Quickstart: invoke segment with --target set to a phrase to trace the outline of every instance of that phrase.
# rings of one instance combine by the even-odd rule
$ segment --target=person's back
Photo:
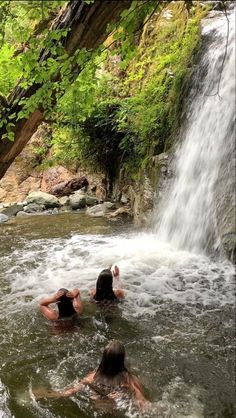
[[[108,303],[117,302],[124,297],[124,293],[122,289],[113,290],[113,275],[110,268],[101,271],[98,277],[96,284],[96,289],[92,289],[90,292],[91,297],[92,295],[92,300],[97,303]],[[115,274],[117,275],[119,274],[119,270],[117,266],[115,266]]]
[[[143,393],[141,384],[138,378],[129,372],[124,363],[125,357],[125,350],[124,346],[121,342],[114,340],[109,343],[105,348],[103,354],[102,359],[98,368],[95,372],[90,373],[76,385],[68,389],[58,392],[52,391],[48,391],[45,393],[38,391],[38,393],[34,391],[37,397],[62,397],[68,397],[83,389],[84,386],[88,386],[96,396],[91,398],[96,400],[105,399],[114,401],[123,396],[130,395],[141,409],[148,403],[148,402]]]
[[[142,391],[141,386],[139,380],[133,375],[130,372],[126,367],[124,362],[125,360],[125,348],[123,344],[117,340],[113,340],[105,347],[102,358],[101,362],[90,384],[91,388],[95,390],[99,394],[104,397],[105,396],[109,398],[111,397],[114,399],[125,394],[128,392],[132,393],[134,390],[138,389],[140,397]]]

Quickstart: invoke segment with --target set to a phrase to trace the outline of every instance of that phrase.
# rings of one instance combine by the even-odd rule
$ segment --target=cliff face
[[[30,192],[40,190],[47,192],[55,183],[72,178],[75,174],[62,166],[51,168],[45,170],[39,169],[42,162],[50,153],[47,142],[48,128],[46,125],[42,125],[38,130],[36,134],[34,134],[31,140],[7,171],[4,177],[0,181],[0,203],[13,203],[23,201]]]
[[[236,163],[235,158],[236,152],[235,145],[235,128],[233,124],[230,128],[234,133],[233,135],[229,135],[228,138],[232,137],[232,142],[228,144],[228,147],[223,150],[224,155],[220,169],[215,192],[216,204],[217,226],[219,235],[223,246],[224,251],[232,262],[236,264],[236,206],[235,183],[235,171]]]
[[[59,183],[84,176],[88,179],[91,188],[96,188],[96,194],[99,199],[103,197],[106,192],[103,185],[104,173],[100,172],[95,173],[87,170],[82,167],[77,167],[75,162],[71,162],[70,168],[60,164],[54,165],[50,168],[50,158],[53,153],[48,138],[50,134],[50,128],[47,124],[42,124],[21,153],[7,171],[3,178],[0,181],[0,204],[10,204],[18,202],[23,202],[30,192],[40,191],[49,193],[53,187]]]

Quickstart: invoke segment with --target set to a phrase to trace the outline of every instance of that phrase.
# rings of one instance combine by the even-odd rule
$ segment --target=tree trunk
[[[71,28],[64,42],[65,50],[71,57],[78,49],[86,48],[88,50],[96,49],[107,37],[106,28],[108,23],[117,20],[122,10],[126,9],[131,4],[131,0],[96,0],[90,5],[85,3],[81,0],[73,0],[58,17],[53,24],[53,29],[62,29]],[[13,142],[6,139],[0,140],[0,177],[1,179],[16,157],[22,150],[43,120],[44,116],[43,108],[35,110],[27,119],[22,119],[16,123],[14,132],[16,137]],[[28,89],[24,89],[18,85],[13,91],[10,96],[8,110],[4,113],[4,117],[8,119],[11,114],[20,112],[22,106],[18,103],[21,98],[29,98],[37,92],[42,85],[38,84],[29,87]],[[40,59],[41,62],[49,57],[48,52],[43,50]],[[0,138],[6,133],[5,128],[0,128]],[[54,81],[58,80],[58,75],[55,75]]]

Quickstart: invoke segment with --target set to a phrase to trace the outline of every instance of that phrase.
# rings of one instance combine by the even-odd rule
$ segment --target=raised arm
[[[83,310],[83,305],[82,303],[79,289],[76,290],[78,290],[77,297],[76,295],[73,299],[73,305],[75,310],[78,314],[82,314]]]
[[[53,295],[43,299],[40,301],[39,306],[42,313],[46,318],[53,321],[58,319],[59,315],[58,311],[57,311],[47,306],[53,303],[56,303],[63,294],[63,291],[59,291]]]

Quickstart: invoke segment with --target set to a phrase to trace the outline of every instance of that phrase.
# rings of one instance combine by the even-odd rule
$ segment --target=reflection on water
[[[64,388],[97,367],[104,347],[108,340],[115,338],[122,340],[127,349],[127,361],[129,366],[142,380],[148,397],[153,401],[152,408],[147,417],[169,417],[173,418],[192,417],[232,418],[234,398],[234,361],[233,342],[234,332],[233,307],[234,303],[233,286],[233,267],[225,261],[218,262],[203,256],[178,251],[159,242],[154,235],[141,233],[127,233],[131,226],[98,219],[89,219],[82,214],[56,216],[37,216],[16,220],[8,225],[1,226],[0,307],[1,340],[0,345],[2,361],[0,365],[0,416],[20,418],[43,417],[89,418],[96,417],[108,418],[114,416],[120,418],[141,416],[130,403],[119,403],[115,409],[97,408],[85,392],[68,399],[35,401],[30,395],[32,388],[46,387],[56,389]],[[74,328],[69,330],[58,330],[41,316],[38,310],[39,299],[61,287],[71,288],[80,286],[85,306],[84,314]],[[121,270],[121,281],[115,285],[125,287],[126,297],[124,302],[113,309],[101,309],[97,305],[89,303],[88,289],[94,286],[99,271],[111,263],[117,263]]]

